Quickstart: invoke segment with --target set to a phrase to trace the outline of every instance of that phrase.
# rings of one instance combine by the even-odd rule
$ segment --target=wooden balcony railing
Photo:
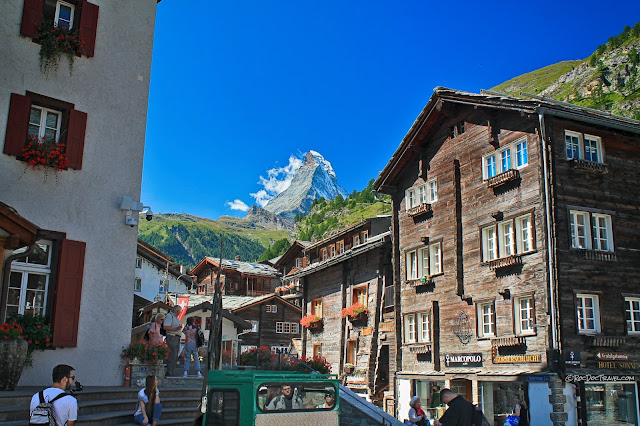
[[[600,173],[607,173],[608,169],[607,165],[602,163],[590,161],[582,159],[571,159],[570,162],[571,167],[575,169],[579,169],[588,170]]]
[[[507,337],[503,337],[495,338],[491,339],[491,345],[496,348],[505,347],[509,347],[522,346],[526,345],[525,337],[521,336],[511,336]]]
[[[609,252],[593,250],[582,250],[582,255],[584,259],[600,261],[613,262],[617,262],[617,255],[613,252]]]
[[[407,215],[411,217],[414,217],[428,212],[431,211],[431,205],[427,203],[423,203],[423,204],[417,206],[409,209],[407,211]]]
[[[602,347],[617,348],[625,344],[626,340],[626,336],[586,336],[585,341],[586,345],[593,347]]]
[[[502,173],[496,175],[492,177],[487,180],[487,184],[488,188],[494,188],[501,185],[511,181],[514,181],[520,178],[520,174],[518,170],[514,169],[510,169]]]
[[[491,270],[495,270],[503,268],[522,264],[522,260],[520,255],[516,254],[510,256],[502,258],[491,260],[486,263]]]

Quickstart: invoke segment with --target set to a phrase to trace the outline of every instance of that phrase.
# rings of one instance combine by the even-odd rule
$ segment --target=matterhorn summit
[[[330,162],[325,159],[321,154],[315,151],[309,151],[305,156],[302,166],[296,171],[289,187],[265,204],[264,209],[285,218],[293,220],[298,213],[306,214],[314,200],[321,197],[332,200],[339,194],[345,197],[349,194],[338,184],[337,177]]]

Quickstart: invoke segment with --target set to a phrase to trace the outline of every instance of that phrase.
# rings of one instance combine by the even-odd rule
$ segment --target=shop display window
[[[601,425],[638,425],[637,391],[635,383],[613,383],[585,383],[586,414],[588,424]]]
[[[487,419],[495,425],[503,425],[507,416],[513,412],[515,404],[514,399],[515,395],[519,395],[528,403],[525,393],[525,383],[519,382],[479,382],[479,387],[481,407]]]

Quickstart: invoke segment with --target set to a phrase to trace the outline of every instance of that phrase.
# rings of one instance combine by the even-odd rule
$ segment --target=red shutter
[[[30,102],[29,97],[12,93],[10,99],[10,103],[4,148],[4,153],[8,155],[17,156],[21,154],[22,150],[26,143],[31,100]]]
[[[24,0],[23,14],[20,33],[25,36],[32,38],[37,37],[38,26],[42,19],[43,14],[44,0]]]
[[[75,169],[80,170],[82,167],[83,154],[87,119],[87,113],[72,109],[69,113],[68,131],[66,141],[66,153],[69,160],[69,167]]]
[[[58,270],[55,297],[55,306],[53,316],[53,347],[76,347],[82,289],[84,262],[86,243],[72,240],[64,239],[61,246],[60,260]]]
[[[99,10],[99,6],[92,4],[85,0],[83,0],[82,5],[79,29],[79,36],[82,41],[84,41],[84,49],[80,48],[80,52],[85,54],[88,57],[93,57],[94,55]]]

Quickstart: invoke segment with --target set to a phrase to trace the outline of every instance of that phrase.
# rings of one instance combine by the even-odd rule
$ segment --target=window
[[[266,312],[269,313],[277,313],[277,305],[265,305]]]
[[[576,297],[577,321],[578,332],[582,334],[594,334],[600,332],[599,307],[599,300],[597,295],[585,294],[577,294]]]
[[[138,257],[137,256],[135,263],[135,268],[139,269],[142,268],[142,258]]]
[[[347,351],[346,362],[354,365],[356,364],[357,354],[357,340],[348,340],[347,343]]]
[[[485,262],[518,254],[522,254],[530,252],[534,250],[532,222],[532,213],[499,222],[495,225],[486,226],[481,230],[482,242],[482,261]]]
[[[27,91],[26,95],[11,94],[5,141],[3,152],[8,155],[19,157],[23,149],[31,135],[41,139],[45,137],[51,141],[58,141],[66,145],[65,152],[69,161],[68,167],[74,169],[81,169],[84,145],[87,117],[86,113],[75,110],[73,104],[54,99],[33,93]]]
[[[296,258],[295,261],[295,267],[298,268],[299,268],[301,264],[301,260],[300,258]]]
[[[255,400],[258,409],[257,416],[253,416],[253,404],[251,415],[251,424],[254,424],[253,418],[256,418],[255,424],[275,424],[289,425],[303,423],[295,420],[295,417],[313,418],[307,424],[331,424],[325,419],[338,417],[337,413],[333,416],[327,416],[328,412],[337,410],[336,400],[324,397],[328,394],[337,395],[336,386],[328,381],[322,379],[309,382],[301,382],[297,381],[293,383],[284,379],[284,381],[260,383],[256,388]],[[281,396],[282,391],[291,392],[299,400],[301,407],[294,403],[292,408],[286,408]],[[232,426],[240,424],[235,420],[232,422],[225,419],[214,418],[210,424],[208,419],[206,424]],[[254,397],[248,394],[246,398],[250,401]],[[296,412],[292,421],[289,414]],[[325,402],[329,402],[329,407],[325,408]],[[266,416],[267,420],[261,419]],[[269,419],[270,415],[274,419]],[[206,418],[209,419],[209,413]]]
[[[238,425],[240,417],[240,394],[238,390],[222,389],[210,389],[208,393],[207,415],[207,423],[213,424]]]
[[[640,334],[640,298],[634,297],[625,297],[626,312],[627,322],[627,334]]]
[[[343,254],[344,252],[344,241],[340,241],[338,244],[339,249],[338,252],[339,254]]]
[[[483,179],[485,180],[512,169],[518,169],[527,165],[528,163],[528,151],[526,139],[519,139],[519,140],[502,148],[483,157]],[[515,153],[515,163],[512,159],[512,154]]]
[[[136,292],[140,292],[141,290],[141,278],[135,278],[134,283],[134,291]]]
[[[328,256],[327,255],[327,249],[322,249],[321,252],[322,259],[323,261],[327,260]]]
[[[313,346],[313,355],[314,357],[318,357],[322,356],[322,344],[320,343],[314,343]]]
[[[323,310],[322,305],[322,298],[320,298],[312,300],[311,305],[311,314],[316,315],[319,317],[322,317]]]
[[[597,213],[591,213],[584,211],[570,210],[570,229],[571,247],[578,249],[589,249],[614,252],[611,216],[609,215]]]
[[[294,334],[298,334],[299,332],[299,323],[295,322],[292,322],[291,325],[291,333]]]
[[[404,317],[404,331],[405,343],[416,343],[416,318],[415,314],[405,314]]]
[[[406,276],[407,280],[415,280],[423,277],[427,277],[443,273],[442,262],[442,252],[441,242],[437,242],[421,248],[407,252],[406,255]]]
[[[276,322],[276,333],[283,333],[283,322]]]
[[[287,346],[271,346],[271,351],[277,354],[287,354],[289,351],[289,347]]]
[[[330,252],[331,258],[335,257],[336,255],[336,250],[335,246],[331,246],[330,248]]]
[[[565,149],[566,159],[582,159],[593,162],[604,163],[604,151],[601,138],[599,137],[566,130],[565,133]]]
[[[163,294],[166,293],[167,293],[167,285],[166,287],[167,281],[161,279],[159,285],[159,293]]]
[[[256,332],[256,334],[259,330],[259,321],[255,320],[248,320],[249,323],[251,323],[251,332]],[[246,330],[244,331],[249,331],[247,330]]]
[[[454,138],[466,132],[466,124],[464,121],[460,121],[450,128],[450,138]]]
[[[45,315],[50,283],[52,251],[52,242],[47,240],[40,240],[37,245],[43,252],[35,252],[23,259],[12,261],[9,280],[8,295],[6,305],[6,316],[23,315]],[[25,247],[12,252],[16,254],[26,252]]]
[[[287,322],[285,322],[281,325],[283,325],[283,332],[288,334],[291,333],[291,323]]]
[[[430,318],[429,313],[424,312],[418,314],[418,341],[424,343],[431,342],[430,322]]]
[[[355,235],[353,238],[353,245],[354,247],[360,245],[360,239],[359,235]]]
[[[523,296],[514,298],[514,307],[515,331],[517,335],[526,334],[532,334],[536,331],[533,326],[534,322],[534,307],[533,296]]]
[[[362,237],[363,243],[366,243],[368,240],[369,233],[368,230],[366,230],[362,232]]]
[[[73,25],[73,21],[75,9],[75,6],[66,2],[58,1],[56,5],[56,10],[54,20],[54,26],[59,26],[71,29]]]
[[[365,285],[366,286],[357,287],[353,288],[352,295],[352,304],[359,303],[363,304],[361,305],[367,306],[367,286]]]
[[[490,337],[495,336],[496,332],[495,327],[495,308],[494,303],[492,300],[491,302],[479,303],[477,307],[478,325],[478,337]]]
[[[96,5],[87,1],[73,0],[61,1],[63,0],[52,0],[30,1],[25,0],[24,5],[20,34],[32,38],[36,38],[38,33],[38,26],[40,22],[48,21],[52,23],[56,26],[61,26],[71,29],[77,29],[79,37],[85,42],[84,48],[78,50],[78,54],[82,53],[88,57],[92,57],[94,55],[99,7]],[[76,7],[81,3],[81,8]]]
[[[432,178],[425,183],[410,188],[406,190],[405,198],[406,208],[407,210],[425,204],[430,204],[436,201],[438,196],[437,178]]]

